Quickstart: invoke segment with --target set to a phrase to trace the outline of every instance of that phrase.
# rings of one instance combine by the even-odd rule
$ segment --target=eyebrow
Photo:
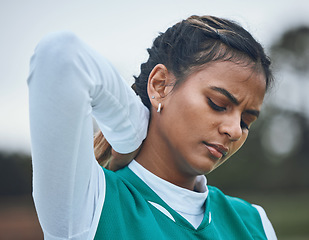
[[[245,114],[246,113],[256,116],[258,119],[260,112],[260,111],[248,109],[249,110],[245,110]]]
[[[209,87],[213,90],[218,92],[222,94],[228,98],[233,104],[238,105],[239,105],[239,102],[230,92],[223,88],[213,86]],[[260,112],[261,111],[249,109],[244,111],[246,112],[244,113],[246,113],[256,116],[258,119]]]
[[[233,104],[238,105],[239,105],[239,101],[229,92],[226,89],[218,87],[212,86],[211,89],[220,93],[226,96]]]

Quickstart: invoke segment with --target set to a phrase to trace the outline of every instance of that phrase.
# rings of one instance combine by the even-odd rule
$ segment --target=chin
[[[224,163],[226,162],[226,160],[230,157],[224,157],[226,158],[222,159],[218,162],[216,163],[218,164],[213,165],[212,169],[209,171],[209,173],[213,171],[219,167]]]
[[[213,171],[217,168],[227,160],[227,158],[223,158],[225,159],[215,159],[217,160],[211,159],[207,159],[206,162],[204,158],[204,161],[202,163],[196,166],[197,171],[204,175],[208,174]]]
[[[208,163],[203,162],[202,164],[199,164],[194,167],[196,169],[197,175],[205,175],[213,171],[217,166],[212,162],[206,162]]]

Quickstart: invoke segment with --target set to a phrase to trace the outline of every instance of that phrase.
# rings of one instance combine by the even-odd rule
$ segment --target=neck
[[[135,160],[145,168],[157,176],[167,181],[180,187],[185,188],[190,190],[194,190],[195,183],[196,179],[196,175],[189,174],[182,171],[178,161],[177,157],[169,148],[160,138],[159,134],[155,133],[155,128],[150,124],[147,137],[144,142],[142,147],[138,155]]]

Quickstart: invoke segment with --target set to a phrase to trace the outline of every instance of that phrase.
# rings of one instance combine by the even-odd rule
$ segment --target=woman
[[[265,93],[271,82],[270,63],[262,48],[247,31],[236,24],[223,19],[207,16],[193,16],[170,28],[155,39],[147,62],[141,65],[141,75],[135,79],[135,88],[143,103],[138,98],[127,86],[108,62],[70,33],[57,33],[43,39],[37,48],[32,60],[29,80],[30,112],[33,164],[33,195],[40,222],[46,239],[237,239],[276,239],[273,229],[262,208],[239,199],[226,196],[216,188],[206,185],[205,175],[225,161],[240,148],[246,139],[250,126],[258,117]],[[115,151],[123,154],[130,153],[137,149],[145,138],[138,154],[128,166],[116,172],[100,168],[95,160],[92,143],[92,114],[95,118],[102,132]],[[111,162],[111,168],[119,168],[131,158],[130,154],[126,157]],[[150,113],[149,127],[147,131],[148,114],[147,107]]]

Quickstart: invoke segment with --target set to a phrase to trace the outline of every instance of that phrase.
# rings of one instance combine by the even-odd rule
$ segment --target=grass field
[[[265,210],[274,227],[279,240],[309,240],[309,191],[307,192],[296,192],[261,194],[251,193],[243,194],[237,194],[242,198],[252,203],[262,206]]]
[[[286,193],[256,194],[258,193],[242,193],[234,194],[248,201],[262,206],[266,211],[276,231],[279,240],[309,240],[309,190],[308,192]],[[26,196],[14,197],[0,198],[0,240],[41,240],[43,237],[34,208],[31,196]]]

